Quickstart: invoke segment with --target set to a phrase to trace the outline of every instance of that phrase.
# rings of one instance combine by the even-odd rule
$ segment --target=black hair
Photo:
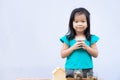
[[[69,28],[67,34],[68,39],[70,40],[74,38],[75,38],[76,33],[73,27],[73,24],[74,18],[77,12],[79,14],[84,14],[86,17],[87,23],[87,27],[85,31],[84,32],[86,39],[90,41],[91,40],[90,33],[90,15],[89,11],[84,8],[77,8],[73,10],[70,16],[69,24]]]

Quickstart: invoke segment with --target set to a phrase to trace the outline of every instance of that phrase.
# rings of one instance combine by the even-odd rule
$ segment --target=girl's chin
[[[82,30],[80,30],[76,32],[80,33],[83,33],[85,31]]]

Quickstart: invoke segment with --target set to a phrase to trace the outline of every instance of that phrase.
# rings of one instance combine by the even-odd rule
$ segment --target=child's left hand
[[[85,49],[86,50],[88,46],[84,41],[81,41],[79,45],[81,45],[78,47]]]

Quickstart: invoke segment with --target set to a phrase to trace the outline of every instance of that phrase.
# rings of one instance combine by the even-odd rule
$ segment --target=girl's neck
[[[84,33],[76,33],[76,36],[85,36]]]
[[[82,37],[80,38],[85,38],[85,35],[83,34],[76,34],[75,38]]]
[[[86,38],[84,32],[76,32],[75,40],[77,38]]]

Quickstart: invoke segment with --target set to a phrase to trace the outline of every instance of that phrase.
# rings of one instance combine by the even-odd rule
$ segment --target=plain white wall
[[[120,21],[119,23],[120,15],[119,17],[120,12],[119,7],[120,1],[118,0],[99,0],[101,1],[95,0],[58,0],[60,1],[54,0],[4,0],[0,0],[0,80],[14,80],[19,77],[38,77],[45,78],[43,77],[52,78],[52,71],[57,67],[64,67],[65,59],[60,58],[61,41],[60,43],[59,38],[65,34],[67,32],[68,26],[69,17],[72,10],[77,7],[84,7],[90,11],[91,15],[91,32],[97,35],[101,38],[100,39],[98,43],[99,55],[99,57],[94,59],[94,69],[97,75],[105,80],[120,80],[119,73],[120,75],[120,69],[119,71],[120,64],[119,60],[120,52],[119,54],[120,43],[120,39],[119,35],[120,33],[119,29]]]

